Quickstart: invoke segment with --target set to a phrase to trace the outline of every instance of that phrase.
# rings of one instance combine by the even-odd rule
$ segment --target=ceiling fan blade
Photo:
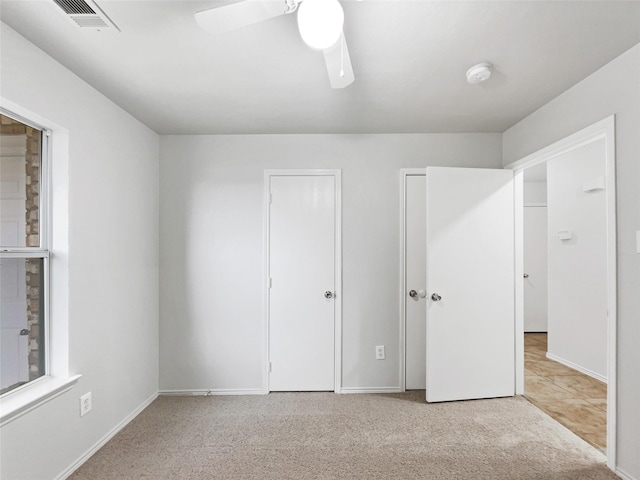
[[[285,14],[286,4],[283,0],[246,0],[240,2],[199,12],[195,14],[196,21],[200,27],[213,33],[224,33],[267,20]]]
[[[345,38],[343,33],[340,40],[336,44],[329,48],[323,50],[325,61],[330,82],[332,88],[337,89],[345,88],[353,82],[355,78]]]

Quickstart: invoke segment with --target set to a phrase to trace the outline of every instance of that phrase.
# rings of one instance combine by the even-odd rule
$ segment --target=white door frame
[[[270,220],[270,178],[276,176],[333,176],[335,180],[335,244],[334,287],[335,291],[334,295],[335,307],[334,333],[335,373],[334,387],[335,393],[341,393],[342,389],[342,304],[341,300],[342,292],[342,268],[341,193],[341,169],[270,169],[264,171],[264,195],[263,199],[264,213],[264,224],[263,228],[264,236],[264,307],[264,348],[263,393],[269,393],[269,374],[270,344],[269,340],[270,324],[269,314],[270,304],[269,288],[270,270],[270,246],[269,242]]]
[[[615,163],[615,117],[613,115],[504,167],[514,170],[516,190],[515,220],[516,226],[516,255],[515,276],[521,280],[524,272],[523,261],[523,170],[527,168],[550,160],[578,148],[599,140],[605,139],[606,173],[607,271],[607,301],[608,305],[607,336],[607,444],[606,452],[608,467],[615,472],[616,464],[616,408],[617,310],[616,195]],[[522,282],[516,282],[516,309],[515,313],[516,323],[516,394],[524,394],[524,291]]]
[[[400,170],[400,191],[401,195],[400,206],[400,288],[399,292],[400,306],[400,333],[399,337],[400,367],[400,391],[406,391],[406,324],[405,293],[407,288],[406,283],[406,206],[406,181],[408,176],[426,176],[426,168],[404,168]]]

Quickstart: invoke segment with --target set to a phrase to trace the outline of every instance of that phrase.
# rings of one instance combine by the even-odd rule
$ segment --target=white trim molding
[[[616,475],[617,475],[624,480],[639,480],[629,474],[625,471],[623,469],[617,468],[615,471]]]
[[[61,378],[46,376],[28,383],[22,387],[6,394],[0,400],[0,427],[4,426],[9,423],[70,390],[80,379],[82,375],[76,375],[71,377]]]
[[[617,379],[616,375],[617,343],[617,266],[616,199],[615,134],[615,116],[612,115],[544,148],[506,166],[517,174],[527,168],[549,161],[566,153],[599,140],[605,140],[606,172],[605,188],[606,194],[607,250],[607,292],[608,312],[607,335],[607,405],[607,465],[612,471],[616,471],[616,433]],[[516,243],[516,274],[523,269],[523,244],[521,238]],[[516,298],[516,319],[524,314],[523,300]],[[517,375],[524,375],[524,362],[518,359],[516,366]],[[522,208],[516,208],[516,216],[523,216]],[[525,332],[516,325],[518,335]]]
[[[219,389],[213,388],[211,389],[199,389],[177,390],[162,390],[159,392],[159,396],[211,396],[256,395],[263,395],[269,393],[263,389]]]
[[[400,393],[404,391],[404,389],[400,387],[342,387],[341,393],[346,394],[375,394],[396,393]]]
[[[263,385],[264,393],[269,393],[269,366],[270,360],[269,343],[269,289],[270,285],[269,256],[270,249],[269,240],[270,212],[270,177],[275,176],[332,176],[335,180],[335,222],[334,297],[335,304],[334,333],[334,393],[341,393],[342,383],[342,238],[341,169],[265,169],[264,173],[263,224],[264,246],[264,259],[263,272],[264,280],[263,295],[264,303],[263,307],[264,323],[264,348]]]
[[[583,367],[567,360],[563,358],[547,352],[545,356],[549,359],[562,364],[570,368],[578,371],[584,374],[602,382],[607,384],[607,378],[597,373]]]
[[[523,395],[525,391],[524,374],[524,283],[516,280],[514,283],[514,320],[515,324],[514,333],[514,367],[515,395]],[[524,247],[524,175],[523,171],[514,171],[514,261],[514,279],[522,279],[524,274],[524,249],[519,247]],[[522,304],[522,308],[518,307]]]

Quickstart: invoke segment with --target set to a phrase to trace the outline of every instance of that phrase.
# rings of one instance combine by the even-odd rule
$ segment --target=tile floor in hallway
[[[604,452],[606,447],[606,404],[607,388],[606,384],[559,363],[546,358],[547,346],[547,333],[525,333],[525,396],[528,400],[590,444]]]

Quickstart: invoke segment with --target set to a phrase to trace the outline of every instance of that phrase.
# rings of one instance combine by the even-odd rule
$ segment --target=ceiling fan
[[[354,75],[343,31],[344,13],[338,0],[245,0],[239,2],[195,13],[195,19],[200,27],[210,32],[218,34],[227,32],[283,15],[297,13],[298,26],[302,39],[312,48],[323,52],[331,87],[337,89],[346,87],[354,81]]]

